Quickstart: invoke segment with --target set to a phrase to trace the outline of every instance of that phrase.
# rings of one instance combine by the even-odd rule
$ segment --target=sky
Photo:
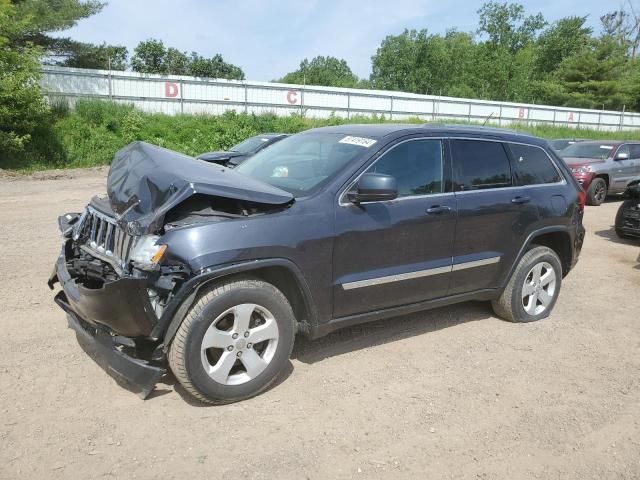
[[[329,55],[345,59],[353,71],[361,78],[368,78],[371,70],[371,57],[386,36],[400,34],[405,28],[426,29],[432,33],[443,33],[450,28],[466,31],[475,31],[477,27],[477,11],[484,2],[480,0],[278,0],[105,0],[109,3],[99,14],[79,22],[77,26],[58,34],[80,41],[128,46],[130,56],[138,42],[151,38],[161,39],[165,45],[189,52],[194,51],[208,57],[220,52],[226,61],[241,66],[248,80],[265,81],[277,79],[297,69],[301,60],[319,55]],[[618,7],[622,0],[520,0],[529,14],[541,12],[549,22],[570,15],[588,15],[588,24],[597,30],[601,15]]]

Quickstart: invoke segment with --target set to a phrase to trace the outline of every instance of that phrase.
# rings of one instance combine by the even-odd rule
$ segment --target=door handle
[[[531,201],[529,197],[517,196],[511,200],[512,203],[517,204],[525,204]]]
[[[440,214],[447,213],[451,211],[451,208],[448,206],[434,205],[427,209],[426,212],[428,214]]]

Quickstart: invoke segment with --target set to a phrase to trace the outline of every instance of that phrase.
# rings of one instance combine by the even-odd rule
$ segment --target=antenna
[[[486,118],[483,123],[482,126],[485,126],[488,121],[490,120],[494,113],[493,110]]]

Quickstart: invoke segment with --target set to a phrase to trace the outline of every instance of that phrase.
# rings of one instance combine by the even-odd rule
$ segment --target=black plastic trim
[[[157,320],[146,291],[147,283],[146,278],[137,278],[123,277],[112,282],[105,283],[101,288],[89,289],[76,282],[67,269],[66,262],[65,248],[64,245],[56,263],[55,270],[49,282],[51,288],[55,280],[59,281],[66,295],[71,309],[88,323],[96,325],[101,324],[121,335],[131,337],[148,336]]]
[[[313,324],[317,324],[317,313],[308,284],[298,267],[292,261],[282,258],[270,258],[250,261],[226,266],[207,268],[200,274],[188,280],[178,291],[166,308],[150,334],[150,338],[156,340],[162,338],[166,350],[178,328],[195,299],[198,292],[204,285],[226,276],[241,273],[246,273],[268,267],[278,266],[286,268],[293,273],[302,292],[306,310],[309,318],[298,320]]]
[[[338,329],[369,322],[432,309],[466,301],[477,300],[484,301],[493,299],[499,295],[499,290],[495,289],[485,289],[473,292],[461,294],[420,302],[343,317],[337,318],[320,325],[311,325],[309,333],[309,338],[315,339],[326,335]]]
[[[117,348],[113,337],[101,329],[92,326],[80,318],[73,310],[67,301],[66,295],[61,291],[56,296],[54,300],[67,314],[68,326],[75,331],[78,342],[84,351],[120,385],[137,394],[143,399],[149,395],[160,378],[166,373],[166,369],[151,365],[146,361],[132,357]]]

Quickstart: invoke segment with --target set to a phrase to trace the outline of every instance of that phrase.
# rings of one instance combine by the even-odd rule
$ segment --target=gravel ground
[[[3,338],[0,348],[0,478],[77,479],[100,478],[211,478],[300,479],[353,478],[608,479],[640,479],[640,243],[617,240],[611,227],[619,202],[587,208],[585,222],[588,233],[580,262],[565,281],[553,315],[548,320],[520,326],[496,319],[486,303],[468,303],[347,329],[315,342],[299,339],[287,373],[278,385],[257,398],[227,407],[205,407],[194,402],[169,378],[146,402],[119,387],[82,352],[45,284],[60,246],[55,219],[58,213],[82,209],[92,194],[104,191],[105,169],[49,173],[27,177],[0,175],[0,242],[3,252],[0,274]]]

